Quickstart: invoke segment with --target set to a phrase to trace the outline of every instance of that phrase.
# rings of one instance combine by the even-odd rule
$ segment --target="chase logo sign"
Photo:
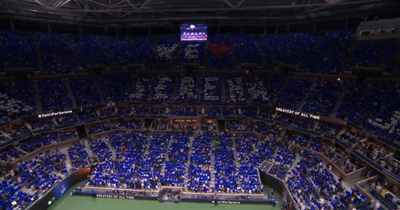
[[[216,204],[214,203],[221,204],[236,204],[237,205],[242,203],[238,201],[212,201],[212,204]]]

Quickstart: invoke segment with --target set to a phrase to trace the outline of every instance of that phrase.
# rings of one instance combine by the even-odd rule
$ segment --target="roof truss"
[[[359,7],[368,7],[372,9],[395,4],[394,1],[384,0],[0,0],[1,14],[12,14],[15,16],[23,16],[33,18],[46,18],[51,21],[53,19],[65,19],[102,24],[128,24],[145,23],[150,24],[155,22],[188,21],[204,21],[215,20],[236,21],[239,23],[245,21],[260,21],[283,20],[290,21],[311,18],[319,18],[340,12],[346,11],[359,12]]]

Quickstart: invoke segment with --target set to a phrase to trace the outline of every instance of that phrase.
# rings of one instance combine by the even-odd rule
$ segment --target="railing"
[[[49,132],[53,132],[59,130],[65,129],[72,128],[90,123],[96,122],[100,122],[111,119],[120,118],[128,118],[125,116],[119,115],[115,115],[113,116],[106,116],[88,120],[84,121],[78,121],[74,123],[71,123],[54,126],[39,130],[34,130],[15,137],[11,139],[11,140],[4,143],[0,144],[0,148],[6,147],[11,145],[17,142],[36,135]],[[11,122],[18,122],[22,120],[22,119],[13,121]],[[128,117],[131,118],[135,118],[133,117]]]
[[[75,139],[72,139],[56,143],[57,144],[51,144],[43,146],[36,150],[29,153],[22,157],[15,160],[11,163],[13,165],[11,166],[16,166],[18,162],[23,161],[29,160],[36,156],[41,152],[48,151],[53,151],[57,148],[60,147],[64,147],[72,144],[78,140],[78,138],[73,138]]]
[[[382,143],[387,145],[400,151],[400,141],[394,141],[390,140],[378,135],[374,134],[367,130],[351,122],[348,122],[347,124],[348,126],[357,130],[363,133],[367,136],[374,139],[379,141]]]

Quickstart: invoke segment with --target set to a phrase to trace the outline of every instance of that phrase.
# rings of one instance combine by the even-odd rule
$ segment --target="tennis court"
[[[177,203],[168,202],[160,203],[156,201],[136,200],[125,200],[105,198],[98,198],[94,199],[90,197],[78,196],[70,197],[68,192],[63,197],[50,207],[50,210],[130,210],[134,209],[147,210],[249,210],[247,209],[256,210],[281,210],[282,198],[275,193],[275,197],[277,198],[278,204],[274,207],[271,205],[221,205],[215,206],[210,203]]]

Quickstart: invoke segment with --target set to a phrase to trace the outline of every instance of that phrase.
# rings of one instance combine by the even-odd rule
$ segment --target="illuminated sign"
[[[123,199],[131,199],[129,200],[135,199],[134,196],[129,196],[117,195],[101,194],[96,194],[96,197],[104,198],[108,198]]]
[[[237,205],[242,203],[239,201],[212,201],[213,204],[217,203],[218,204],[236,204]]]
[[[320,116],[307,113],[305,113],[301,112],[288,109],[280,108],[279,109],[277,106],[276,111],[285,113],[289,114],[303,117],[313,119],[320,120]]]
[[[72,110],[67,110],[69,111],[63,111],[48,113],[44,114],[40,114],[39,113],[38,118],[45,118],[49,117],[58,116],[66,114],[68,114],[72,113]]]

